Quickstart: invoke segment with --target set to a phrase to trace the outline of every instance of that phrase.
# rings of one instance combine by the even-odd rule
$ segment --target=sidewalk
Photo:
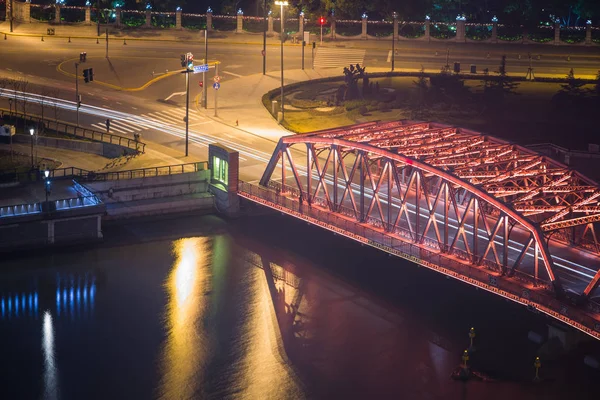
[[[54,38],[77,38],[104,41],[106,29],[110,40],[185,42],[204,42],[204,31],[148,28],[117,28],[111,25],[101,25],[99,37],[96,25],[51,25],[47,23],[34,22],[30,23],[15,23],[11,34],[9,22],[1,22],[0,27],[0,34],[11,36],[43,36],[48,40]],[[524,44],[520,42],[479,43],[473,42],[460,43],[451,39],[426,41],[418,39],[411,39],[400,37],[396,42],[396,50],[408,49],[412,51],[428,52],[450,48],[455,52],[464,49],[475,49],[493,54],[502,54],[516,52],[525,49],[529,52],[566,56],[571,55],[585,54],[600,58],[600,46],[596,44],[589,46],[563,44],[559,46],[534,43]],[[366,49],[390,49],[392,44],[391,37],[363,39],[353,38],[333,40],[324,35],[324,47],[342,47]],[[230,31],[209,31],[209,42],[238,44],[263,45],[263,33],[253,33],[245,31],[241,33]],[[267,35],[267,46],[276,46],[280,45],[279,33]],[[52,28],[56,31],[54,36],[47,36],[47,28]],[[285,46],[300,46],[300,43],[293,43],[288,39]],[[311,41],[316,41],[319,47],[319,39],[317,35],[311,35]]]

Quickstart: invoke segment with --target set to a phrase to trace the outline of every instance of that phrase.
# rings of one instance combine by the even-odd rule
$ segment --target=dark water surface
[[[2,313],[0,321],[0,399],[200,399],[204,398],[267,399],[337,398],[452,399],[595,399],[600,388],[600,374],[583,366],[581,352],[560,360],[543,360],[541,384],[531,383],[537,345],[527,341],[528,330],[545,334],[547,319],[504,300],[329,233],[282,216],[255,217],[226,222],[214,216],[196,216],[157,220],[138,220],[105,227],[106,241],[99,245],[7,256],[1,261],[0,286]],[[477,351],[472,356],[473,365],[495,381],[457,383],[449,378],[469,340],[467,334],[470,327],[475,326]],[[596,343],[587,343],[585,354],[599,350]]]

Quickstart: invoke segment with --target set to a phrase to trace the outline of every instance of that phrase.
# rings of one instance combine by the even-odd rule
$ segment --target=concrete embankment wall
[[[214,210],[214,199],[212,194],[208,192],[210,173],[209,169],[202,171],[153,177],[119,180],[91,182],[82,182],[82,184],[95,194],[106,204],[107,212],[106,219],[113,219],[152,215],[156,215],[189,211]]]
[[[40,146],[58,148],[100,155],[109,158],[114,158],[129,154],[136,154],[135,150],[116,144],[100,142],[87,141],[72,139],[68,139],[38,136],[36,146]],[[14,143],[31,144],[31,137],[26,135],[15,135],[13,138]]]

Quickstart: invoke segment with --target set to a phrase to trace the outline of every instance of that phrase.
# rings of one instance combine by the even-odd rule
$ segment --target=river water
[[[504,300],[306,224],[281,216],[274,215],[227,221],[211,216],[129,221],[105,227],[105,243],[74,248],[16,254],[3,258],[0,274],[1,315],[0,324],[0,399],[292,399],[317,398],[472,399],[583,399],[599,392],[600,375],[582,364],[582,354],[554,360],[542,360],[541,383],[533,384],[533,360],[539,347],[526,339],[530,330],[544,334],[548,320]],[[469,343],[468,332],[471,326],[476,328],[475,350],[469,362],[494,382],[455,382],[449,377]],[[596,343],[587,343],[585,352],[598,351]]]

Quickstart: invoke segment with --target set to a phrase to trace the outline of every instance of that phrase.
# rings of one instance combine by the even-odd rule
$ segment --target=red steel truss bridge
[[[281,138],[258,186],[240,181],[238,191],[240,196],[427,267],[550,315],[600,340],[600,247],[596,233],[597,224],[600,220],[600,188],[598,184],[565,165],[518,145],[476,132],[437,123],[402,121],[380,123],[374,122]]]

